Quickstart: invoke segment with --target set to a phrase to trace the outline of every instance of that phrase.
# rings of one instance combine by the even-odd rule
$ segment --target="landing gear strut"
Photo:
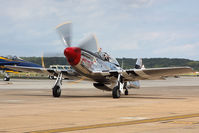
[[[53,96],[56,97],[60,97],[61,96],[61,92],[62,78],[62,73],[59,73],[59,74],[56,80],[55,84],[52,89]]]
[[[118,76],[118,82],[116,88],[115,86],[112,92],[112,97],[115,98],[120,98],[120,95],[121,93],[124,94],[124,86],[123,77],[121,75],[120,73]]]

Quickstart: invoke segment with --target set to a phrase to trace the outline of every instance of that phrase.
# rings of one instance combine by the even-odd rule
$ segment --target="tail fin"
[[[143,65],[142,62],[142,58],[138,58],[136,62],[135,69],[141,69]]]

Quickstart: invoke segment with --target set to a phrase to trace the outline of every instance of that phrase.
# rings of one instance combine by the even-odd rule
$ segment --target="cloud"
[[[184,57],[191,57],[198,56],[199,42],[190,44],[174,45],[170,45],[166,47],[162,48],[159,48],[153,51],[153,53],[159,55],[172,56],[181,57],[179,56]]]
[[[135,41],[126,41],[122,42],[120,41],[111,46],[112,48],[111,49],[116,51],[125,50],[137,50],[139,46],[137,42]]]
[[[114,53],[118,57],[125,53],[125,56],[132,57],[139,54],[148,57],[160,57],[169,55],[169,51],[177,54],[172,54],[173,57],[182,56],[194,58],[192,55],[196,51],[197,45],[192,42],[199,42],[199,38],[198,23],[197,19],[189,19],[192,18],[199,18],[198,14],[194,12],[198,10],[197,6],[198,2],[190,2],[182,1],[180,7],[178,2],[170,0],[165,0],[161,1],[157,0],[108,0],[41,0],[43,1],[35,0],[9,0],[5,1],[2,1],[0,6],[1,10],[0,15],[0,46],[7,46],[6,50],[1,51],[2,54],[7,54],[7,52],[11,51],[19,55],[28,56],[40,55],[41,51],[53,51],[63,49],[60,45],[59,38],[56,34],[55,27],[59,24],[69,20],[73,22],[73,43],[79,43],[82,37],[83,37],[89,33],[95,33],[97,36],[99,44],[103,49]],[[185,52],[179,52],[178,49]],[[136,50],[136,55],[133,51]],[[188,4],[190,5],[188,10]]]
[[[151,6],[153,4],[154,0],[125,0],[121,1],[123,2],[128,6],[132,8],[138,8]]]

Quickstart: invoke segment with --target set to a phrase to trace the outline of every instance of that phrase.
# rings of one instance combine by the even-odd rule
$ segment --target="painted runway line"
[[[36,131],[26,132],[29,133],[50,133],[67,132],[72,131],[85,130],[99,128],[113,127],[120,126],[130,125],[139,124],[147,123],[158,122],[171,120],[182,119],[197,117],[199,117],[199,113],[195,114],[191,114],[183,115],[172,116],[156,118],[140,120],[136,120],[123,122],[107,123],[103,124],[99,124],[83,126],[70,127],[64,128],[54,129],[44,130]]]

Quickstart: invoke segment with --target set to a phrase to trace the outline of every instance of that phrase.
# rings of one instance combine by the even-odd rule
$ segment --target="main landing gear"
[[[112,95],[113,98],[119,98],[120,97],[120,93],[121,93],[118,86],[117,86],[113,88]]]
[[[10,77],[4,77],[3,81],[4,80],[5,81],[9,81],[10,79]]]
[[[3,79],[5,81],[10,81],[10,77],[7,72],[6,74],[5,72],[5,75]]]
[[[128,95],[128,89],[126,87],[126,82],[123,81],[123,78],[120,73],[118,76],[118,79],[117,86],[114,87],[112,93],[112,97],[115,98],[120,98],[121,93],[127,95]],[[124,89],[126,89],[125,91],[124,93]]]
[[[52,93],[54,97],[60,97],[61,96],[61,92],[62,78],[62,73],[59,73],[59,74],[56,80],[55,84],[52,89]]]

